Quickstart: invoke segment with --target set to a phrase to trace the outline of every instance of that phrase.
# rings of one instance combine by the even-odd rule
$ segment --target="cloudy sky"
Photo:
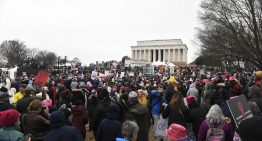
[[[191,61],[196,57],[197,52],[197,47],[194,43],[196,31],[195,28],[199,26],[198,15],[200,0],[0,0],[0,42],[7,40],[18,39],[24,41],[29,48],[38,48],[44,50],[54,51],[58,56],[68,56],[68,58],[78,57],[84,64],[88,64],[92,62],[106,60],[119,60],[126,55],[131,56],[131,45],[136,45],[136,41],[141,40],[170,39],[181,39],[188,46],[189,50],[188,60]]]

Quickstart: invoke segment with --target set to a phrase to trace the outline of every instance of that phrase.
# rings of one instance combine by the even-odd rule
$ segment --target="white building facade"
[[[181,39],[170,39],[166,40],[155,40],[137,41],[137,46],[131,46],[131,58],[134,60],[144,60],[150,63],[158,61],[165,62],[171,62],[177,64],[187,64],[187,55],[188,49],[186,45],[184,44],[183,43]]]

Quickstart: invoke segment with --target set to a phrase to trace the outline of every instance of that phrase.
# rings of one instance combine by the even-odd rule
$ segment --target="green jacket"
[[[0,129],[0,141],[25,141],[25,139],[24,134],[18,131],[17,132],[17,127],[13,126],[8,126],[10,127],[4,127]]]

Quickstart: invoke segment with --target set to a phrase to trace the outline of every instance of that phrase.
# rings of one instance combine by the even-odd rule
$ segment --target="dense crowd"
[[[121,77],[117,71],[110,70],[109,74],[100,75],[103,71],[94,74],[90,71],[77,71],[70,68],[65,71],[56,71],[52,70],[45,86],[41,86],[35,85],[33,76],[29,77],[25,74],[11,81],[8,77],[2,78],[0,97],[0,141],[78,141],[87,140],[88,134],[93,134],[95,141],[143,141],[156,140],[179,141],[210,141],[214,140],[219,141],[231,141],[235,140],[250,141],[258,141],[262,139],[262,131],[259,127],[262,122],[262,116],[260,112],[262,109],[262,92],[261,75],[256,75],[255,71],[228,72],[220,69],[193,67],[176,67],[173,72],[167,71],[158,72],[158,68],[154,74],[145,74],[142,72],[131,73],[127,71]],[[245,95],[252,113],[253,117],[242,121],[239,127],[236,126],[229,108],[226,101],[240,95]],[[167,119],[167,126],[164,136],[158,133],[158,127],[160,120]],[[152,128],[152,133],[148,131]]]

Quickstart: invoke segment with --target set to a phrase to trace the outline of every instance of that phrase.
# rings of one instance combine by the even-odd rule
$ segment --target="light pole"
[[[60,57],[59,55],[58,60],[58,71],[59,69]]]

